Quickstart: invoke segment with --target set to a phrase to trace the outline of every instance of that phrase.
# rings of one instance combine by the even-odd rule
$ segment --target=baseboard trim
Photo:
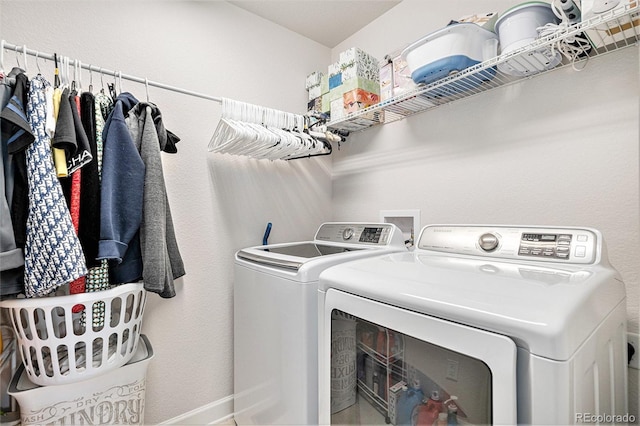
[[[233,395],[231,395],[203,406],[161,423],[164,425],[210,425],[220,423],[233,418]]]

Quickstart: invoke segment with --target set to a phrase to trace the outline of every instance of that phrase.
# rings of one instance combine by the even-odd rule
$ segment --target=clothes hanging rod
[[[196,97],[205,99],[220,103],[222,102],[222,98],[213,96],[177,87],[135,76],[122,73],[121,71],[113,71],[90,64],[86,64],[74,59],[68,58],[73,66],[79,65],[82,68],[91,71],[95,71],[105,75],[113,76],[119,79],[124,79],[142,84]],[[41,52],[27,48],[26,45],[21,46],[8,43],[2,40],[2,45],[0,49],[0,54],[2,54],[2,58],[0,58],[0,64],[4,66],[3,60],[4,58],[4,50],[12,51],[17,54],[24,54],[26,63],[26,55],[34,56],[36,59],[41,58],[53,61],[55,60],[54,54]],[[60,59],[61,55],[57,57]]]
[[[121,71],[115,71],[106,69],[90,64],[83,63],[76,59],[69,58],[69,65],[78,66],[91,72],[95,71],[103,75],[108,75],[120,79],[124,79],[145,85],[146,87],[151,86],[220,103],[224,102],[222,97],[216,97],[201,93],[177,87],[135,76],[122,73]],[[46,60],[55,61],[56,57],[52,54],[29,49],[24,44],[23,46],[7,43],[4,39],[0,39],[0,69],[4,70],[4,50],[13,51],[16,55],[20,54],[24,55],[25,65],[24,64],[25,71],[27,70],[26,55],[34,56],[37,59],[42,58]],[[339,136],[329,132],[314,132],[307,132],[315,138],[329,143],[329,152],[320,154],[316,154],[292,158],[290,160],[302,158],[308,158],[323,155],[328,155],[332,152],[330,143],[343,141],[344,137]],[[59,54],[58,59],[65,57]]]

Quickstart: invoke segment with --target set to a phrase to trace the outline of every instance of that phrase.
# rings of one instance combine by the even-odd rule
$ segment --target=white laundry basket
[[[7,300],[0,302],[0,307],[8,308],[12,324],[16,333],[22,358],[28,378],[35,384],[42,386],[68,384],[88,379],[120,367],[131,359],[137,348],[147,295],[142,283],[131,283],[117,286],[109,290],[63,296]]]

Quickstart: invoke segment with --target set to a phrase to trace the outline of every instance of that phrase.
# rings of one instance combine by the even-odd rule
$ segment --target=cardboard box
[[[640,12],[634,12],[634,13],[626,15],[586,31],[587,37],[597,49],[611,44],[623,42],[631,37],[634,44],[636,32],[640,32]],[[581,0],[581,6],[582,20],[586,21],[599,15],[605,16],[615,16],[620,14],[624,14],[625,9],[637,7],[638,0],[621,0],[614,8],[609,8],[603,0]]]
[[[322,111],[322,97],[318,97],[309,101],[307,107],[307,111]]]
[[[329,91],[328,82],[328,76],[323,73],[319,71],[317,71],[307,76],[306,81],[306,89],[308,92],[308,100],[311,101],[321,96]]]
[[[339,65],[343,75],[342,80],[344,81],[358,77],[379,82],[379,62],[376,58],[360,49],[354,47],[340,53]]]
[[[380,67],[380,95],[381,101],[384,101],[392,97],[393,97],[393,85],[394,87],[393,77],[394,69],[392,61],[383,61]]]
[[[341,85],[342,83],[342,71],[339,62],[328,65],[328,81],[329,91]]]
[[[321,84],[321,80],[324,76],[324,73],[320,71],[314,71],[313,73],[309,74],[306,78],[306,83],[305,87],[308,91],[311,87],[318,86]]]
[[[320,86],[321,91],[321,95],[323,95],[329,92],[329,79],[327,75],[323,75],[321,79]]]
[[[153,350],[146,336],[141,334],[137,350],[133,357],[126,365],[83,381],[67,384],[40,387],[32,383],[28,378],[23,365],[16,371],[10,384],[8,393],[16,399],[20,407],[22,425],[51,424],[144,424],[144,410],[146,383],[146,373],[148,365],[153,356]]]
[[[456,22],[469,23],[474,23],[490,31],[494,31],[495,22],[497,21],[498,17],[498,12],[489,12],[485,13],[478,13],[470,15],[466,15],[456,20]]]
[[[330,93],[326,93],[322,95],[321,100],[321,112],[322,112],[326,114],[330,114],[331,108],[331,104]]]
[[[418,87],[411,77],[411,72],[406,61],[402,59],[400,54],[393,59],[394,82],[393,91],[393,96],[397,96],[410,91],[414,90]]]
[[[349,114],[377,104],[380,102],[380,98],[379,94],[373,93],[360,88],[358,88],[345,92],[343,95],[343,106],[345,114]]]
[[[388,60],[382,63],[380,68],[381,102],[388,99],[416,89],[417,86],[411,77],[411,72],[406,61],[402,59],[401,54],[402,50],[398,50],[393,52],[387,56]]]
[[[329,77],[329,89],[330,91],[335,88],[339,87],[342,83],[342,74],[340,73],[333,76]]]
[[[379,82],[365,79],[361,78],[356,78],[349,80],[345,81],[339,86],[329,91],[330,99],[332,101],[343,97],[344,93],[348,92],[355,89],[362,89],[368,92],[380,95],[380,87]]]
[[[315,86],[309,88],[308,93],[308,100],[312,100],[321,96],[322,95],[321,91],[321,87],[319,84]]]
[[[343,82],[351,79],[360,78],[375,81],[379,83],[379,67],[375,67],[374,69],[367,68],[354,64],[342,68],[342,78]]]
[[[344,103],[342,98],[338,98],[330,101],[330,116],[332,121],[338,120],[344,117],[345,116],[344,109]]]

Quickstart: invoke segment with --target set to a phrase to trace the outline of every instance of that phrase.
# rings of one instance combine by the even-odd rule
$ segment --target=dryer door
[[[459,423],[480,424],[516,424],[516,344],[507,337],[377,302],[330,288],[326,293],[322,316],[319,359],[319,420],[321,424],[407,424],[420,425],[446,424],[445,412],[451,422],[457,417]]]

